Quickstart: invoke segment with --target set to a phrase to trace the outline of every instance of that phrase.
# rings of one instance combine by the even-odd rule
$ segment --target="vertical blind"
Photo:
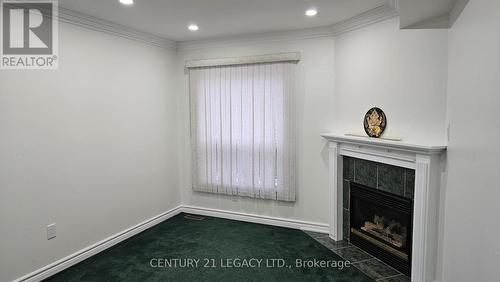
[[[197,191],[287,201],[295,201],[295,179],[294,168],[295,158],[294,135],[294,112],[295,72],[296,64],[291,62],[275,62],[267,63],[191,68],[189,72],[190,86],[192,157],[192,169],[193,189]]]

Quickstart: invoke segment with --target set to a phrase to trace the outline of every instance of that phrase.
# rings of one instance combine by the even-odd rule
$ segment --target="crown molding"
[[[395,11],[399,12],[399,0],[387,0],[387,5],[388,5],[394,9]]]
[[[404,29],[448,29],[452,27],[467,5],[470,0],[457,0],[457,1],[449,13],[429,19],[404,27]]]
[[[67,23],[116,36],[140,42],[172,51],[186,51],[202,49],[253,44],[257,42],[274,42],[329,38],[397,16],[397,0],[388,0],[386,3],[371,10],[362,13],[344,21],[328,26],[310,28],[304,29],[261,33],[231,36],[219,38],[202,40],[184,41],[179,42],[134,29],[129,27],[101,19],[90,15],[59,7],[58,21]]]
[[[200,40],[186,41],[178,42],[177,46],[178,52],[202,49],[213,48],[224,46],[235,46],[253,44],[257,42],[276,42],[287,41],[302,40],[322,38],[333,37],[330,27],[317,27],[313,28],[294,30],[262,33],[231,36],[214,39]]]
[[[382,21],[398,16],[397,7],[397,1],[390,1],[385,4],[365,12],[346,20],[335,24],[331,26],[332,32],[335,36],[373,24]]]
[[[67,23],[82,27],[120,37],[144,43],[149,45],[158,47],[173,51],[177,51],[177,44],[175,41],[141,31],[118,24],[104,20],[82,13],[60,7],[59,6],[58,21]]]
[[[452,27],[463,11],[467,5],[469,1],[470,0],[458,0],[455,4],[449,15],[449,24],[450,28]]]
[[[448,13],[438,16],[421,21],[407,26],[401,27],[401,29],[450,29],[461,14],[467,5],[470,0],[456,0],[456,1],[452,8]],[[390,1],[394,1],[395,5],[394,7],[399,14],[398,3],[399,0],[387,0]]]
[[[450,27],[450,16],[449,14],[446,14],[433,18],[420,22],[410,25],[404,28],[405,29],[449,29]]]

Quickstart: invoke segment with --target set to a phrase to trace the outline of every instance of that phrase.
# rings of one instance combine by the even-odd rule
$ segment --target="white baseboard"
[[[13,282],[33,282],[40,281],[49,277],[84,260],[105,250],[135,235],[160,223],[169,218],[181,213],[181,206],[177,207],[165,212],[150,219],[144,221],[121,232],[115,234],[107,238],[74,253],[57,261],[35,271],[17,279]]]
[[[105,250],[135,235],[160,223],[182,212],[193,214],[209,216],[247,222],[297,229],[322,233],[329,233],[329,226],[326,224],[266,216],[229,211],[205,208],[185,205],[181,205],[120,232],[72,254],[46,266],[17,279],[13,282],[36,282],[47,278],[84,260]]]
[[[188,213],[209,216],[242,221],[275,226],[297,229],[322,233],[329,233],[329,225],[327,224],[304,221],[292,219],[288,219],[252,214],[230,211],[206,208],[186,205],[182,205],[182,212]]]

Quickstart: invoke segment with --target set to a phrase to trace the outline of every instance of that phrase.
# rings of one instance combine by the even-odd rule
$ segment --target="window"
[[[197,191],[288,201],[295,201],[294,157],[295,153],[294,140],[294,124],[293,120],[295,73],[296,64],[292,62],[275,62],[252,64],[190,68],[191,137],[192,141],[192,169],[193,189]]]

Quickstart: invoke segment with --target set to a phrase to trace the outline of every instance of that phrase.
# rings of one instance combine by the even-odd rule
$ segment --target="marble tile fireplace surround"
[[[337,242],[349,238],[351,231],[359,232],[351,226],[353,220],[349,216],[353,211],[349,211],[349,205],[353,203],[346,193],[351,193],[350,185],[368,188],[374,193],[406,199],[413,204],[412,223],[409,229],[411,242],[409,247],[411,276],[411,281],[415,282],[434,281],[437,252],[437,240],[441,170],[441,163],[442,155],[447,147],[443,145],[421,145],[389,140],[331,134],[320,135],[329,141],[330,206],[330,237]],[[359,166],[355,170],[356,162]],[[370,252],[377,252],[371,248]],[[387,183],[391,181],[396,183]]]

